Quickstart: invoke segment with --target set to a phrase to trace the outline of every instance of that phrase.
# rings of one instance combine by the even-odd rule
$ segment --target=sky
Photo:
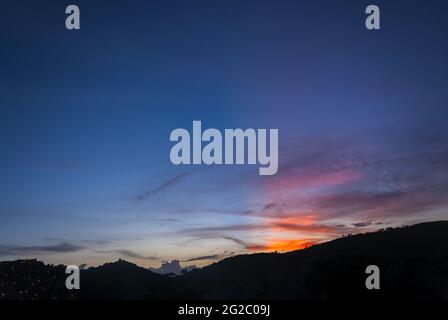
[[[381,30],[368,31],[364,25],[367,1],[342,0],[326,1],[207,0],[121,1],[20,1],[4,1],[0,9],[0,260],[37,258],[49,263],[97,265],[122,258],[147,267],[157,267],[164,261],[176,259],[184,266],[202,266],[235,254],[295,250],[349,234],[428,221],[448,219],[448,160],[447,137],[448,72],[447,1],[374,1],[381,9]],[[279,130],[279,170],[275,176],[259,176],[257,166],[244,165],[224,166],[174,166],[170,161],[170,132],[177,128],[191,129],[193,120],[201,120],[203,128],[274,128]],[[76,3],[81,10],[81,30],[65,30],[65,6]]]

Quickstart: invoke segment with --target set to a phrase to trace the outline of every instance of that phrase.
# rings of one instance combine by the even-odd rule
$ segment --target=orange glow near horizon
[[[268,252],[277,251],[290,251],[304,249],[317,243],[317,242],[311,239],[297,239],[293,240],[277,239],[268,239],[264,245],[260,246],[250,246],[249,249],[253,251],[264,251]]]
[[[283,217],[266,219],[265,221],[269,227],[270,236],[260,244],[247,246],[250,251],[261,251],[268,252],[279,251],[283,252],[304,249],[319,242],[317,239],[327,236],[331,237],[334,233],[334,229],[327,226],[319,225],[317,220],[318,216],[315,214],[302,215],[299,214],[295,215],[290,215]],[[279,235],[284,234],[284,238]],[[297,234],[294,236],[290,233]]]
[[[358,180],[362,178],[362,173],[356,170],[346,169],[341,170],[327,170],[323,172],[294,170],[287,175],[280,175],[269,182],[264,188],[266,203],[272,205],[256,216],[261,217],[266,225],[267,234],[262,242],[246,247],[252,251],[263,251],[267,252],[278,251],[290,251],[304,249],[310,246],[337,236],[341,232],[335,226],[326,224],[322,221],[319,213],[314,211],[312,207],[307,207],[298,201],[298,196],[309,190],[316,192],[316,190],[325,190],[325,188],[348,184]]]

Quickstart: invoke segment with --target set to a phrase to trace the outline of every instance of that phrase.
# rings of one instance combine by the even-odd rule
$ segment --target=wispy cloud
[[[84,249],[84,247],[68,243],[62,243],[58,244],[45,246],[0,246],[0,256],[18,256],[26,254],[53,253],[67,253],[76,252]]]
[[[125,257],[130,258],[146,260],[158,260],[159,258],[155,256],[149,256],[143,255],[127,249],[118,249],[113,251]]]
[[[249,246],[249,244],[241,239],[235,237],[227,236],[222,236],[223,239],[229,240],[247,249]]]
[[[372,225],[372,222],[370,221],[366,221],[362,222],[354,223],[352,224],[354,227],[358,227],[361,228],[366,227]],[[378,225],[381,223],[375,223]]]
[[[161,184],[154,188],[141,194],[137,195],[136,199],[139,201],[143,201],[148,199],[155,195],[160,193],[164,191],[177,184],[178,182],[194,173],[196,171],[190,171],[183,173],[161,183]]]
[[[222,236],[222,238],[230,241],[233,242],[238,245],[247,250],[258,250],[258,248],[262,248],[263,246],[263,244],[259,244],[243,240],[239,238],[231,236]]]
[[[221,255],[216,255],[216,254],[214,255],[208,255],[195,257],[183,260],[181,261],[184,262],[190,262],[206,260],[214,260],[218,259],[222,257]]]
[[[296,223],[289,219],[273,219],[271,220],[266,220],[260,223],[244,224],[237,224],[220,226],[204,227],[200,227],[192,228],[181,230],[182,233],[191,234],[200,234],[209,235],[215,233],[220,233],[228,231],[243,231],[266,230],[271,230],[272,228],[276,228],[281,229],[287,231],[299,231],[319,234],[320,233],[324,234],[331,233],[339,233],[340,229],[341,229],[339,225],[334,226],[330,225],[312,224],[308,225]]]

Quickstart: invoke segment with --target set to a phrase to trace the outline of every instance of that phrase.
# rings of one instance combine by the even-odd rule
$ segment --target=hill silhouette
[[[123,260],[81,271],[81,289],[77,291],[65,290],[65,275],[63,266],[49,266],[35,260],[25,260],[0,263],[0,299],[201,299],[360,299],[365,298],[386,299],[390,298],[417,299],[448,299],[448,221],[438,221],[419,224],[407,227],[349,236],[301,250],[284,253],[265,253],[241,255],[225,259],[203,268],[175,277],[157,274],[149,270]],[[372,264],[377,265],[381,272],[381,290],[365,290],[365,268]],[[32,284],[39,283],[35,292],[30,289]]]

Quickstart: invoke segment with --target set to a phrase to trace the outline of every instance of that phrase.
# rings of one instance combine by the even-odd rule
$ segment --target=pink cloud
[[[322,172],[317,173],[315,172],[294,172],[289,175],[283,175],[276,178],[268,184],[267,189],[270,192],[280,192],[286,190],[295,190],[302,189],[319,188],[342,185],[359,180],[362,176],[359,172],[349,169],[341,170]]]

